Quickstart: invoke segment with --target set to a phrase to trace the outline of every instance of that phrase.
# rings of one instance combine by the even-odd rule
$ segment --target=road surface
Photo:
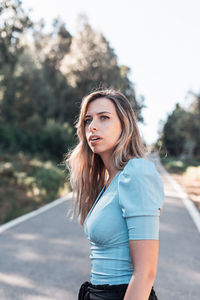
[[[76,223],[76,221],[71,222],[66,216],[66,214],[71,200],[67,200],[47,210],[8,229],[0,234],[0,300],[76,300],[78,291],[81,283],[89,279],[90,272],[89,249],[89,243],[85,237],[83,232],[83,228]],[[165,201],[160,220],[160,229],[159,258],[157,275],[154,285],[159,300],[200,300],[200,234],[182,200],[170,182],[169,177],[155,158],[156,166],[161,174],[165,189]]]

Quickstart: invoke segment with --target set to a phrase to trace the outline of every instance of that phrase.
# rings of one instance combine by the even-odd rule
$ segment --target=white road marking
[[[40,208],[28,213],[24,215],[14,219],[0,226],[0,233],[1,233],[21,223],[38,215],[68,200],[72,197],[72,192],[70,192],[70,193],[63,197],[59,198],[48,204],[47,204]]]
[[[173,187],[177,193],[177,194],[182,200],[184,204],[192,218],[196,226],[198,231],[200,232],[200,213],[194,204],[189,198],[188,196],[184,191],[182,187],[179,183],[177,183],[175,179],[168,173],[166,169],[165,170],[161,164],[160,163],[160,168],[161,168],[163,173],[167,178],[167,179]]]
[[[158,153],[154,153],[150,155],[150,157],[154,162],[156,166],[157,163],[160,170],[164,175],[173,187],[175,190],[177,194],[182,200],[185,206],[192,218],[192,219],[196,226],[198,231],[200,232],[200,213],[194,204],[189,198],[187,194],[188,193],[185,193],[182,187],[170,174],[163,166],[161,163],[159,155],[156,154]]]
[[[198,210],[191,200],[190,200],[188,196],[184,191],[180,184],[178,184],[162,165],[159,160],[154,158],[153,160],[157,160],[161,169],[163,174],[167,177],[167,179],[171,184],[176,191],[178,195],[182,200],[184,204],[191,216],[196,226],[198,231],[200,232],[200,214]],[[13,227],[25,221],[42,213],[62,203],[67,200],[69,200],[72,196],[72,192],[65,196],[58,199],[36,210],[19,217],[0,226],[0,234],[8,229]]]

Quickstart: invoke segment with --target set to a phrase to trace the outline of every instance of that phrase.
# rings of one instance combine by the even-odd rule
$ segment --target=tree
[[[185,127],[185,123],[187,116],[187,112],[177,103],[175,108],[173,112],[169,115],[163,129],[163,138],[162,136],[164,146],[165,146],[169,154],[169,155],[176,156],[180,155],[182,153],[186,139]]]
[[[20,37],[23,32],[28,28],[30,28],[33,24],[27,14],[22,7],[22,2],[19,0],[4,0],[0,2],[0,74],[8,78],[13,72],[19,56],[23,52],[23,47],[20,43]]]
[[[21,43],[21,37],[24,32],[33,25],[33,24],[26,12],[23,9],[20,0],[4,0],[0,2],[0,114],[0,120],[2,120],[3,113],[2,112],[2,105],[5,106],[5,98],[7,98],[7,102],[6,104],[11,112],[12,106],[12,101],[11,97],[13,96],[15,83],[13,77],[18,60],[24,49],[23,45]],[[9,112],[9,116],[13,113]],[[5,92],[7,94],[5,97]]]
[[[80,99],[87,94],[99,88],[112,88],[120,90],[128,97],[134,109],[139,120],[142,120],[141,111],[143,106],[142,101],[140,103],[136,101],[135,91],[132,83],[128,77],[130,70],[127,66],[118,66],[117,57],[106,38],[99,32],[95,32],[89,24],[85,16],[80,16],[79,23],[80,21],[79,30],[76,36],[73,37],[70,52],[64,56],[63,61],[62,59],[60,70],[68,79],[70,84],[78,91]]]
[[[78,94],[75,89],[68,83],[68,79],[63,75],[59,69],[60,63],[65,55],[69,52],[70,47],[72,39],[72,36],[66,28],[64,23],[59,19],[54,19],[53,24],[53,28],[52,32],[48,33],[43,32],[44,24],[42,21],[38,22],[33,34],[34,38],[34,43],[32,46],[32,52],[34,52],[37,60],[38,60],[44,71],[44,74],[46,81],[51,88],[52,86],[52,92],[53,100],[50,105],[51,112],[51,116],[57,121],[62,124],[67,120],[73,126],[74,119],[78,112],[78,106],[75,105],[75,102],[78,97]]]
[[[190,106],[189,107],[188,113],[187,128],[188,133],[190,136],[190,138],[194,144],[194,154],[199,157],[200,157],[200,94],[191,93],[193,94],[193,100]]]

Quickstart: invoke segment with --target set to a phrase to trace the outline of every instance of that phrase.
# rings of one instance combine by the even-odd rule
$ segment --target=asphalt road
[[[89,278],[90,265],[89,258],[89,244],[84,236],[82,228],[74,222],[69,221],[66,217],[67,208],[69,205],[69,199],[67,201],[41,214],[18,225],[0,234],[0,300],[73,300],[77,299],[77,291],[83,280]]]
[[[160,220],[160,230],[159,253],[159,264],[155,283],[155,287],[159,300],[200,300],[200,233],[197,228],[177,191],[175,190],[167,176],[163,173],[162,178],[164,183],[165,191],[165,199],[164,208]],[[163,172],[161,167],[161,172]]]
[[[0,234],[0,300],[77,300],[77,294],[81,283],[89,279],[90,272],[89,249],[89,243],[85,237],[83,232],[83,228],[74,221],[72,223],[66,216],[70,201],[68,200],[63,203],[15,226]],[[160,221],[160,238],[158,270],[154,286],[159,300],[200,300],[200,234],[195,225],[190,215],[168,179],[162,168],[157,163],[157,168],[161,173],[165,188],[165,193],[166,197]]]

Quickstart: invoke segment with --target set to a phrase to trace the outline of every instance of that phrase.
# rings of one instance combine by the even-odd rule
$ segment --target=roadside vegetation
[[[131,70],[128,66],[119,64],[117,55],[105,36],[91,27],[85,15],[79,15],[77,34],[73,36],[68,30],[64,21],[58,18],[53,20],[51,30],[47,32],[44,20],[32,21],[24,9],[20,0],[2,0],[0,14],[0,224],[1,224],[39,207],[69,192],[70,188],[64,162],[65,153],[76,144],[75,125],[79,111],[82,98],[90,92],[102,88],[113,88],[119,90],[127,96],[139,122],[144,123],[142,111],[145,107],[143,95],[136,95],[134,84],[130,79]],[[199,181],[200,141],[200,95],[190,92],[191,101],[188,107],[184,108],[178,103],[165,121],[161,125],[158,141],[154,146],[159,150],[163,163],[169,171],[178,176],[190,178],[194,182]],[[199,189],[190,184],[190,189],[196,193],[200,195]]]
[[[188,159],[182,160],[175,157],[164,157],[160,159],[162,163],[167,170],[173,177],[182,187],[196,206],[199,211],[200,211],[200,159]]]
[[[160,129],[160,135],[157,144],[158,149],[160,149],[161,156],[161,160],[166,169],[167,169],[178,183],[181,184],[184,190],[199,210],[200,212],[200,94],[196,94],[190,91],[189,90],[187,97],[190,104],[184,107],[181,104],[177,103],[173,111],[168,116],[166,121],[162,125]]]
[[[101,88],[113,88],[121,91],[128,97],[137,117],[139,122],[143,122],[142,112],[144,97],[135,94],[134,83],[129,79],[130,69],[127,65],[119,65],[117,55],[103,34],[94,30],[90,25],[85,15],[79,15],[77,34],[73,36],[68,30],[64,21],[59,18],[52,20],[52,28],[47,32],[44,20],[32,21],[28,13],[23,9],[22,0],[2,0],[0,14],[0,224],[1,224],[39,207],[69,192],[70,188],[64,162],[64,156],[76,143],[75,129],[74,124],[77,118],[82,98],[91,91]]]
[[[70,186],[67,180],[67,174],[63,164],[58,165],[54,162],[50,161],[42,161],[35,157],[31,157],[30,155],[25,155],[21,152],[15,155],[5,154],[0,154],[0,176],[1,180],[0,191],[0,201],[1,205],[0,216],[0,224],[4,223],[10,220],[40,207],[70,192]]]
[[[161,162],[170,173],[174,173],[183,175],[186,174],[193,176],[191,177],[197,177],[195,178],[200,179],[200,160],[196,159],[188,159],[182,160],[175,157],[161,157]]]

